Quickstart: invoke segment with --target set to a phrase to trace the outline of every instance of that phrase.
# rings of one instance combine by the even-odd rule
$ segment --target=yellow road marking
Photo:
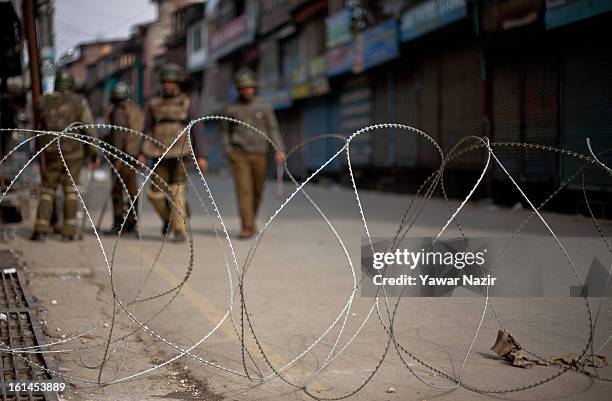
[[[196,291],[186,282],[181,289],[181,295],[192,305],[201,311],[206,319],[215,324],[221,320],[226,313],[219,309],[207,300],[200,292]],[[158,260],[154,270],[159,276],[173,287],[181,281],[164,263]],[[266,353],[268,359],[275,367],[284,366],[287,362],[288,358],[282,358],[280,354],[268,350]],[[218,329],[230,338],[238,338],[232,326],[228,315],[228,321],[224,322]],[[260,354],[254,339],[246,334],[247,329],[245,329],[245,341],[248,350],[257,350],[257,354]],[[142,253],[145,263],[152,264],[155,259],[146,251]],[[303,374],[307,373],[305,369],[299,364],[294,364],[290,369]],[[315,382],[310,385],[310,389],[319,392],[330,389],[326,389]],[[141,252],[140,248],[135,245],[130,244],[128,247],[130,251],[140,256]],[[299,392],[301,396],[306,397],[305,393]]]

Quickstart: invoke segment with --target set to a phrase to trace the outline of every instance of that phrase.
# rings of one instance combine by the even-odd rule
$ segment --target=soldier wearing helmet
[[[235,180],[235,184],[241,222],[241,229],[239,237],[244,239],[252,237],[257,231],[255,220],[263,191],[270,143],[262,136],[244,125],[225,121],[222,134],[223,138],[224,150],[230,162]],[[283,142],[274,111],[271,105],[255,96],[258,82],[256,75],[251,69],[242,68],[234,75],[234,83],[240,95],[238,101],[228,106],[225,112],[226,116],[231,117],[251,125],[266,134],[274,144],[276,162],[280,164],[285,159]]]
[[[127,233],[133,232],[136,226],[137,208],[133,207],[129,215],[125,218],[127,208],[138,192],[136,173],[129,165],[116,159],[114,165],[116,171],[113,175],[112,195],[114,216],[113,225],[109,233],[114,234],[118,233],[124,220],[125,222],[122,232]],[[124,82],[119,82],[112,88],[110,96],[112,105],[109,114],[109,123],[114,126],[127,128],[139,132],[143,132],[144,122],[144,116],[142,110],[130,100],[129,86]],[[120,151],[134,158],[138,158],[140,154],[140,145],[142,141],[142,137],[136,133],[115,128],[111,128],[109,142]],[[130,197],[126,199],[125,189]]]
[[[57,186],[62,184],[64,194],[62,240],[73,241],[77,234],[77,194],[73,183],[78,184],[81,170],[81,166],[85,156],[85,148],[81,142],[75,139],[68,139],[64,136],[83,134],[97,138],[97,133],[93,126],[76,130],[67,130],[61,139],[54,135],[46,135],[37,141],[38,150],[44,148],[40,155],[41,171],[41,181],[40,196],[34,229],[31,239],[35,241],[43,241],[50,231],[50,222],[54,208],[53,203]],[[91,111],[87,100],[82,96],[74,93],[74,80],[71,74],[65,70],[58,70],[55,81],[55,91],[41,97],[38,106],[40,114],[40,129],[49,131],[62,132],[70,126],[75,124],[82,125],[94,123]],[[98,163],[97,150],[92,147],[87,147],[91,163],[91,168],[95,169]],[[59,150],[57,143],[50,143],[58,138]],[[66,171],[64,164],[68,167]]]
[[[199,118],[196,108],[187,95],[183,94],[180,89],[181,75],[180,67],[170,64],[164,66],[160,71],[159,77],[162,91],[161,96],[152,98],[146,107],[144,132],[155,141],[145,140],[141,146],[141,161],[148,157],[154,163],[159,162],[152,176],[152,183],[157,185],[151,185],[147,195],[163,222],[162,229],[162,234],[166,234],[172,229],[176,241],[185,241],[187,233],[186,219],[187,215],[186,200],[186,172],[184,163],[185,159],[190,157],[187,133],[178,138],[183,132],[189,121]],[[199,168],[203,171],[207,171],[207,161],[200,146],[203,138],[202,123],[197,123],[191,127],[192,142]],[[169,200],[164,193],[169,191]],[[160,142],[161,146],[155,142]]]

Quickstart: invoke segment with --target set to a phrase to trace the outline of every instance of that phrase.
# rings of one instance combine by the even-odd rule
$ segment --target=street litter
[[[514,338],[511,334],[500,329],[498,331],[497,338],[494,345],[490,348],[499,356],[503,357],[509,361],[515,366],[528,369],[533,367],[533,366],[540,361],[527,357],[521,349],[521,345]]]
[[[608,365],[608,361],[606,356],[596,355],[592,357],[585,357],[581,359],[576,355],[570,354],[553,358],[549,360],[538,359],[528,357],[526,353],[522,350],[520,343],[509,333],[500,329],[497,336],[495,343],[491,348],[498,356],[503,357],[509,361],[515,366],[528,369],[536,365],[547,366],[553,365],[573,367],[580,370],[586,367],[602,368]]]

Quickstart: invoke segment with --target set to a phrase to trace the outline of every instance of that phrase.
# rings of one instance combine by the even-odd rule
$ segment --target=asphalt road
[[[259,385],[244,377],[244,362],[253,378],[258,375],[254,363],[240,351],[241,307],[236,270],[229,244],[216,217],[208,217],[191,189],[193,264],[191,268],[189,245],[160,242],[160,223],[146,202],[141,213],[143,241],[131,236],[121,239],[113,253],[115,238],[102,237],[107,260],[112,260],[112,279],[117,295],[124,305],[172,290],[188,276],[181,289],[160,297],[126,306],[140,322],[145,322],[149,332],[140,329],[126,341],[113,341],[102,376],[103,381],[117,380],[151,368],[175,357],[179,351],[200,343],[188,356],[126,382],[100,388],[80,382],[64,396],[73,400],[166,399],[289,400],[309,399],[298,387],[313,378],[308,388],[316,396],[334,398],[349,395],[366,383],[350,400],[483,400],[496,398],[518,400],[610,400],[612,384],[572,372],[533,389],[496,395],[485,395],[458,388],[401,351],[402,361],[373,308],[373,299],[356,292],[345,314],[354,286],[353,274],[338,237],[342,240],[359,281],[360,250],[365,232],[353,192],[348,188],[309,185],[305,188],[333,225],[337,237],[303,195],[298,194],[278,215],[259,241],[244,277],[244,299],[257,344],[249,326],[244,327],[246,347],[264,376],[271,375],[270,363],[295,387],[275,377]],[[584,299],[565,297],[497,298],[492,300],[499,321],[488,310],[467,359],[463,363],[481,318],[485,299],[479,297],[405,298],[400,302],[394,323],[394,339],[414,356],[476,388],[492,390],[527,386],[560,372],[557,367],[539,366],[528,369],[514,367],[490,351],[501,322],[526,349],[548,357],[582,352],[590,334]],[[65,374],[96,381],[110,327],[116,340],[139,327],[121,311],[112,326],[113,306],[109,270],[97,241],[89,232],[83,241],[65,244],[53,238],[42,244],[27,242],[30,226],[24,223],[10,246],[22,251],[33,294],[42,301],[50,340],[71,340],[54,348],[71,351],[55,355]],[[595,254],[608,267],[612,259],[586,217],[544,213],[544,217],[563,239],[580,275],[586,275]],[[526,260],[534,261],[563,285],[576,284],[572,273],[542,224],[535,220],[525,228],[526,245],[514,250],[505,268]],[[509,237],[529,213],[469,202],[459,217],[466,235],[476,237]],[[371,237],[392,237],[411,197],[362,191],[361,200]],[[228,232],[241,271],[253,242],[236,240],[238,221],[232,183],[228,177],[210,176],[209,185]],[[450,216],[446,202],[436,198],[428,203],[410,231],[410,236],[434,237]],[[597,350],[612,333],[612,313],[608,298],[604,301],[593,341]],[[259,219],[259,227],[263,227],[267,217],[279,206],[274,182],[269,182]],[[98,214],[109,184],[97,183],[85,197],[95,218]],[[383,321],[389,321],[383,299],[378,303]],[[612,378],[612,367],[597,370],[601,377]],[[589,299],[593,315],[597,312],[599,298]],[[612,341],[597,353],[610,356]],[[602,221],[602,230],[610,234],[612,222]],[[455,226],[450,226],[447,237],[459,235]],[[232,372],[202,363],[202,359]],[[88,331],[84,336],[72,340],[71,336]],[[286,367],[306,349],[310,351]],[[330,352],[337,357],[328,365]],[[208,199],[200,184],[202,199]],[[285,197],[291,188],[285,183]]]

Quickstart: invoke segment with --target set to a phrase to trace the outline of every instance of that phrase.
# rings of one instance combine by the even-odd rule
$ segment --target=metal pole
[[[40,97],[41,93],[40,68],[38,44],[37,37],[34,13],[34,0],[23,0],[23,11],[24,17],[26,38],[28,43],[28,49],[30,69],[32,100],[34,126],[38,128],[39,124],[38,101]]]
[[[32,100],[32,107],[34,128],[40,128],[40,121],[38,105],[41,94],[40,61],[35,21],[34,9],[34,5],[35,0],[23,0],[23,13],[25,25],[25,32],[28,45],[28,53],[30,69]],[[44,170],[44,155],[41,155],[40,164],[39,162],[41,177]]]
[[[395,88],[396,90],[395,74],[392,66],[388,66],[386,71],[387,85],[387,121],[396,123],[396,111],[395,107],[396,93]],[[393,166],[397,164],[397,143],[398,139],[396,130],[392,128],[387,130],[388,140],[388,153],[386,162],[389,167]]]

